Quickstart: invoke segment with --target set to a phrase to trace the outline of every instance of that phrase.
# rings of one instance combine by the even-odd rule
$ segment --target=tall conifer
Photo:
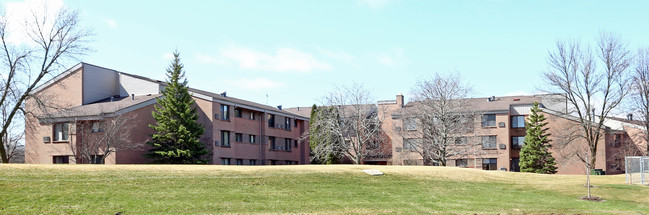
[[[520,161],[519,163],[521,172],[530,172],[546,174],[552,174],[556,173],[556,163],[554,158],[549,151],[550,145],[549,134],[546,134],[548,128],[544,128],[548,124],[545,117],[539,108],[539,104],[535,102],[532,107],[529,119],[526,123],[526,127],[527,129],[523,147],[520,152]]]
[[[202,125],[197,122],[198,118],[196,111],[196,107],[192,107],[194,102],[188,90],[186,78],[184,76],[183,66],[180,61],[179,53],[175,51],[173,60],[167,71],[167,76],[168,80],[167,85],[162,91],[162,96],[157,100],[157,104],[152,114],[156,121],[155,125],[149,125],[156,133],[152,135],[152,141],[146,143],[153,147],[147,155],[157,163],[182,164],[200,164],[207,163],[207,160],[203,157],[209,153],[205,148],[205,144],[199,141],[200,136],[204,133],[204,129]]]

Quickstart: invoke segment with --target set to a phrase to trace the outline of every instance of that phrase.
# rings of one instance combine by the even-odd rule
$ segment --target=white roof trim
[[[69,122],[77,120],[101,120],[106,118],[113,117],[139,109],[148,106],[157,102],[157,98],[153,98],[144,102],[128,107],[119,110],[112,113],[103,113],[99,115],[78,116],[74,117],[63,117],[55,118],[39,119],[39,123],[50,123]]]
[[[73,72],[81,68],[82,68],[84,63],[79,63],[74,66],[70,68],[62,73],[49,80],[35,88],[31,93],[32,94],[38,93],[40,91],[46,88],[64,78]]]

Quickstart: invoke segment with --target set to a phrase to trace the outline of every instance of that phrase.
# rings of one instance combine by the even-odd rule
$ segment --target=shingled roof
[[[153,104],[154,104],[157,98],[161,96],[161,94],[157,94],[153,95],[141,95],[143,96],[109,98],[85,105],[76,106],[57,112],[39,117],[39,120],[44,121],[65,121],[72,118],[97,117],[103,117],[116,115],[122,112],[128,112],[130,108],[135,109]]]

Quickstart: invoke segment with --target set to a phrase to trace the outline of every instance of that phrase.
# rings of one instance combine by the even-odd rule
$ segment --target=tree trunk
[[[588,163],[586,166],[587,183],[588,197],[589,201],[591,198],[591,192],[590,177],[591,167]]]

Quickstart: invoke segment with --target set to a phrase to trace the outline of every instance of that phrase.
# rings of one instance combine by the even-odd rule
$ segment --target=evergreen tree
[[[330,147],[331,145],[336,145],[331,143],[332,139],[336,139],[325,129],[323,129],[323,123],[327,120],[331,120],[335,117],[336,109],[332,107],[322,107],[318,108],[314,103],[311,110],[309,133],[309,139],[311,150],[312,163],[317,164],[333,164],[340,163],[340,154],[337,148]]]
[[[519,165],[522,172],[529,172],[547,174],[553,174],[557,172],[556,161],[549,151],[550,145],[549,134],[546,134],[548,128],[544,128],[548,124],[545,117],[540,110],[537,102],[535,102],[532,107],[528,122],[526,122],[526,129],[527,129],[523,147],[520,152],[520,158]]]
[[[198,140],[204,132],[203,126],[197,122],[198,118],[192,97],[189,93],[187,85],[187,81],[184,75],[183,66],[180,62],[179,53],[175,51],[173,61],[167,70],[167,76],[168,80],[167,85],[162,91],[162,96],[157,100],[157,104],[152,114],[156,121],[155,125],[149,125],[156,133],[152,135],[152,141],[146,143],[153,147],[147,155],[154,160],[155,163],[182,164],[203,164],[208,162],[202,157],[208,154],[204,144]]]

